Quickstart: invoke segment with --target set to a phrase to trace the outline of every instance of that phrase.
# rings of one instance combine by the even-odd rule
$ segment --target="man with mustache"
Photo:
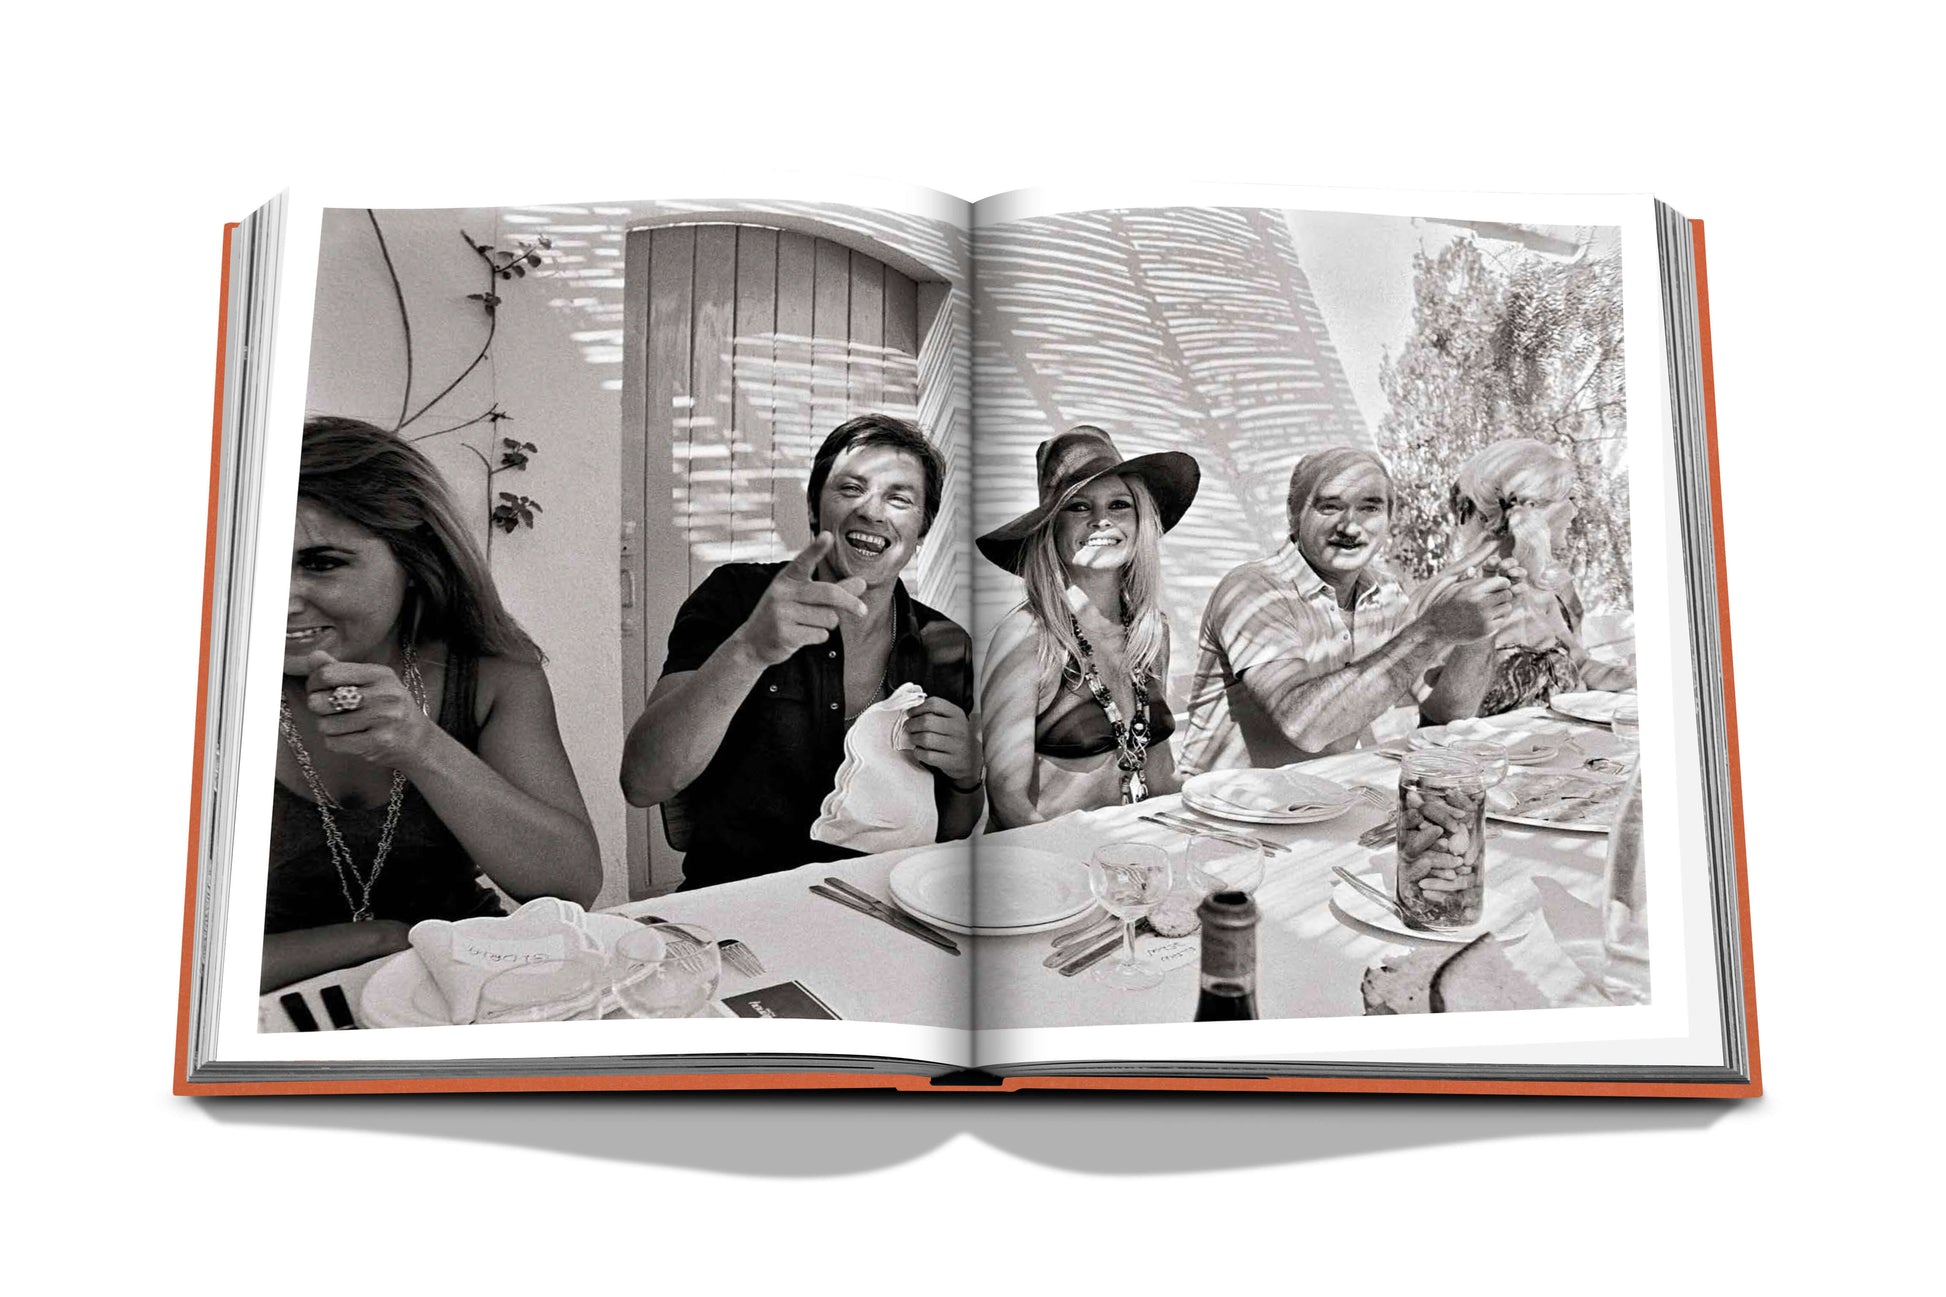
[[[1395,496],[1389,472],[1376,455],[1340,446],[1308,455],[1295,466],[1288,495],[1289,539],[1274,555],[1240,565],[1220,581],[1202,617],[1184,753],[1183,775],[1216,769],[1278,766],[1370,743],[1372,722],[1392,706],[1417,700],[1428,723],[1474,714],[1490,668],[1493,637],[1512,612],[1511,582],[1499,573],[1453,579],[1416,605],[1379,558],[1389,532]],[[1436,685],[1427,692],[1422,679],[1444,659]]]
[[[620,781],[627,800],[637,806],[661,805],[672,842],[685,848],[683,891],[860,853],[810,836],[845,756],[846,735],[854,718],[908,682],[921,686],[927,699],[905,715],[903,731],[912,758],[930,771],[938,841],[964,838],[976,827],[984,808],[981,748],[967,718],[973,687],[969,635],[949,618],[911,598],[898,578],[938,514],[943,486],[944,462],[917,427],[876,413],[852,419],[831,432],[814,459],[806,490],[813,541],[788,563],[730,563],[711,573],[684,602],[672,628],[661,676],[627,738]]]

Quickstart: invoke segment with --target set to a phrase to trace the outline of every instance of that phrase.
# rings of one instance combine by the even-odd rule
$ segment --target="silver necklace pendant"
[[[361,908],[353,912],[351,922],[365,922],[374,921],[375,917],[369,908]]]

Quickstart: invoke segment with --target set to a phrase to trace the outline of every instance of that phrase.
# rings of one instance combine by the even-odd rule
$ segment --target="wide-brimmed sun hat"
[[[1109,474],[1141,478],[1156,502],[1163,532],[1173,528],[1193,502],[1200,480],[1200,469],[1193,456],[1173,450],[1123,459],[1107,432],[1093,425],[1081,425],[1041,443],[1036,454],[1039,502],[1035,508],[977,539],[977,547],[988,560],[1018,575],[1026,540],[1084,486]]]

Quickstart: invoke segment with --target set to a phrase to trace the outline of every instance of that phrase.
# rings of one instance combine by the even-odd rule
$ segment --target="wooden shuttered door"
[[[639,715],[660,672],[670,627],[681,602],[715,567],[727,562],[785,560],[809,542],[805,489],[813,454],[831,430],[854,415],[878,411],[919,421],[923,404],[919,360],[927,326],[946,296],[944,284],[917,282],[866,253],[811,234],[744,224],[699,224],[636,229],[627,237],[622,515],[623,521],[622,642],[625,725]],[[630,810],[629,889],[635,897],[666,889],[680,878],[680,856],[667,842],[656,811]],[[923,600],[929,586],[950,580],[951,556],[929,544],[903,578]]]

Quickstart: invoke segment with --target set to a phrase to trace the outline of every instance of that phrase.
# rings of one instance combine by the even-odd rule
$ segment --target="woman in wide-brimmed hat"
[[[1073,810],[1133,802],[1178,787],[1169,740],[1175,723],[1163,693],[1171,645],[1160,592],[1160,537],[1179,521],[1195,496],[1201,473],[1192,456],[1172,451],[1124,459],[1105,431],[1085,424],[1041,444],[1037,454],[1039,502],[1035,508],[977,540],[983,556],[1024,579],[1026,597],[997,626],[987,657],[981,707],[991,820],[996,829],[1043,821]]]

